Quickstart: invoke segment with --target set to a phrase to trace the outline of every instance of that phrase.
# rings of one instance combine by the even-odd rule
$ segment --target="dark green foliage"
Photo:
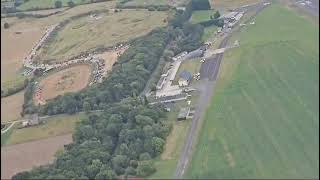
[[[211,8],[210,4],[208,0],[193,0],[191,1],[192,3],[192,9],[195,10],[207,10],[211,9]]]
[[[57,160],[52,164],[46,167],[36,168],[29,172],[24,172],[16,174],[13,179],[38,179],[75,178],[86,177],[90,179],[96,178],[99,179],[112,178],[123,175],[134,175],[145,176],[150,174],[155,171],[150,159],[160,154],[163,150],[164,142],[163,138],[167,136],[168,134],[164,108],[161,106],[152,106],[145,104],[143,98],[129,98],[117,103],[113,104],[100,115],[91,115],[77,126],[73,137],[74,143],[66,146],[64,152],[57,156]],[[149,131],[143,131],[147,125]],[[146,153],[151,150],[153,153]]]
[[[70,7],[74,7],[75,5],[75,3],[71,0],[69,1],[68,2],[68,6]]]
[[[220,17],[220,15],[219,11],[216,11],[214,14],[214,19],[216,19]]]
[[[199,24],[205,27],[212,26],[210,25],[215,25],[219,27],[223,27],[224,23],[223,20],[219,19],[212,19],[207,21],[201,22]]]
[[[56,8],[61,8],[62,6],[62,2],[60,0],[56,0],[58,1],[55,1],[54,6]]]
[[[9,28],[9,23],[5,22],[4,24],[4,28],[7,29]]]
[[[149,175],[150,175],[156,171],[156,170],[152,162],[153,161],[142,161],[140,162],[139,163],[139,164],[137,168],[137,175],[141,177],[145,177]]]

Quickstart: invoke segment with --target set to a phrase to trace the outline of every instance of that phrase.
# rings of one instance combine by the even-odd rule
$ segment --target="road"
[[[200,123],[201,125],[202,117],[205,112],[206,108],[210,102],[214,92],[215,85],[218,75],[220,64],[223,57],[223,53],[211,57],[206,60],[202,65],[200,70],[201,78],[203,82],[200,86],[198,85],[197,89],[201,92],[198,104],[192,120],[192,123],[190,128],[182,151],[177,166],[174,177],[175,179],[182,178],[188,166],[191,157],[192,149],[194,143],[197,136],[197,130]],[[248,19],[244,22],[246,23],[250,22],[254,17],[266,7],[262,4],[270,1],[263,1],[263,2],[249,6],[247,6],[248,10],[255,10],[255,13]],[[227,44],[230,38],[232,33],[239,31],[241,27],[237,26],[229,33],[224,36],[218,48],[224,48]]]

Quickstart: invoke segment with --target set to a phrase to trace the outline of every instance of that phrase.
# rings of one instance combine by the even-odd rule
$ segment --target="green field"
[[[239,40],[240,47],[229,52],[224,57],[212,103],[207,111],[191,163],[186,176],[192,178],[273,178],[297,178],[301,179],[312,178],[319,178],[319,149],[318,145],[319,137],[319,78],[319,34],[318,25],[314,24],[295,13],[275,3],[256,16],[255,25],[246,27],[243,31],[235,35],[231,41]]]
[[[167,0],[132,0],[127,2],[123,5],[126,6],[142,6],[157,5],[165,5],[167,4]]]
[[[22,10],[22,11],[26,10],[35,9],[41,9],[54,8],[56,0],[30,0],[24,3],[19,6],[18,5],[18,10]],[[89,0],[74,0],[72,1],[76,4],[83,4],[88,3],[91,1]],[[68,6],[68,4],[69,0],[59,0],[62,2],[62,6]]]
[[[145,10],[123,10],[123,11],[116,13],[111,12],[98,15],[101,19],[96,19],[88,16],[73,20],[68,24],[62,30],[58,32],[54,40],[40,51],[40,55],[41,59],[54,59],[63,60],[79,54],[88,50],[103,46],[108,47],[120,42],[124,42],[148,33],[154,28],[166,25],[164,21],[167,17],[167,12],[152,12]]]
[[[213,16],[215,12],[215,10],[196,10],[198,11],[193,11],[192,15],[190,19],[190,22],[195,24],[196,23],[197,23],[210,20],[210,16],[212,15]]]
[[[210,25],[212,26],[206,27],[204,28],[204,32],[202,36],[202,39],[205,43],[205,41],[209,40],[210,37],[214,37],[213,36],[216,31],[218,31],[218,27],[214,25]]]
[[[12,132],[9,133],[9,137],[5,136],[6,143],[4,144],[8,145],[11,144],[15,144],[42,139],[51,137],[65,134],[72,133],[76,124],[76,122],[78,122],[83,118],[85,117],[85,114],[78,114],[74,115],[63,115],[47,118],[45,123],[40,125],[31,127],[18,129],[19,128],[13,128]],[[8,132],[11,131],[10,129]]]
[[[124,9],[125,8],[128,7],[133,7],[135,6],[139,7],[154,5],[152,6],[164,5],[168,5],[177,7],[178,6],[183,6],[189,1],[187,0],[131,0],[123,4]],[[121,2],[123,0],[118,0],[118,2]]]

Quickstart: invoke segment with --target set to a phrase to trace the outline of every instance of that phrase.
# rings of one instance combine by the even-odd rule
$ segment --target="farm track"
[[[202,65],[200,70],[201,78],[205,79],[203,83],[207,84],[199,88],[201,94],[198,105],[193,118],[192,123],[187,136],[180,158],[178,162],[176,172],[175,170],[174,178],[182,178],[185,172],[189,162],[191,158],[190,158],[194,142],[197,136],[197,131],[199,124],[202,120],[202,116],[203,116],[207,106],[210,102],[211,97],[213,96],[215,83],[217,79],[218,74],[221,61],[223,57],[223,53],[208,58]],[[267,0],[258,4],[254,4],[251,6],[237,8],[234,10],[240,10],[240,11],[245,9],[250,10],[254,10],[256,11],[250,18],[245,21],[245,24],[249,22],[266,7],[262,4],[269,1]],[[230,38],[232,33],[237,32],[242,28],[237,25],[233,31],[226,35],[220,44],[218,48],[225,48]]]

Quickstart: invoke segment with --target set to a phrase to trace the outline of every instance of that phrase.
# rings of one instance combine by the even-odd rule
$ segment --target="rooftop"
[[[179,77],[185,79],[185,80],[189,80],[193,78],[191,77],[193,77],[191,73],[185,70],[183,70],[179,75]]]

